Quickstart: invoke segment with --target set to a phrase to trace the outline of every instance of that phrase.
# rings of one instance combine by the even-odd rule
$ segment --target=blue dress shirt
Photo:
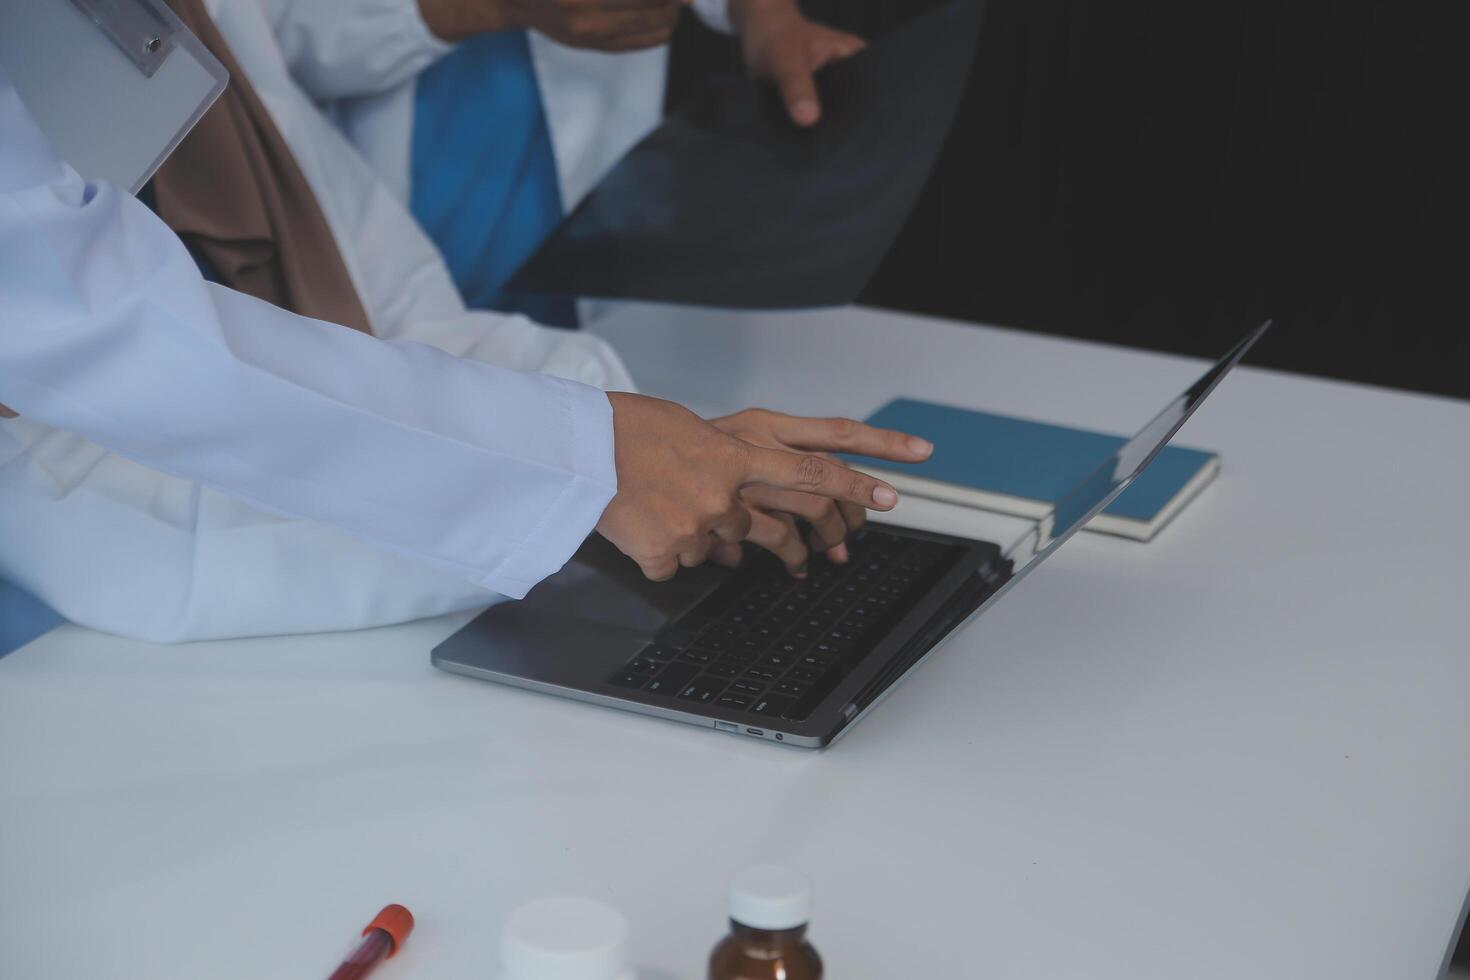
[[[540,322],[563,326],[576,326],[575,305],[570,297],[517,294],[505,290],[505,284],[557,224],[563,214],[551,141],[525,31],[510,31],[477,36],[462,43],[417,78],[411,154],[410,209],[442,253],[461,294],[470,307],[523,313]]]

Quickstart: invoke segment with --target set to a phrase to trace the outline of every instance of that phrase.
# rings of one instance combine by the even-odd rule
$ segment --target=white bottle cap
[[[502,980],[633,980],[627,953],[628,925],[623,916],[613,908],[595,900],[573,897],[553,897],[530,902],[516,909],[507,920],[501,946]]]
[[[746,869],[737,874],[731,884],[729,900],[729,915],[732,920],[750,928],[771,931],[790,929],[807,924],[810,919],[810,889],[805,880],[793,871],[775,865],[764,865]]]

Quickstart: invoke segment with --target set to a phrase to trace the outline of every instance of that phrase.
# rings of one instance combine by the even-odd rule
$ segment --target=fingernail
[[[927,456],[931,454],[934,448],[933,444],[927,440],[916,436],[913,436],[908,439],[908,444],[910,451],[917,455]]]
[[[845,543],[840,544],[829,550],[827,554],[829,559],[836,563],[842,564],[849,561],[850,555],[847,547]]]
[[[880,485],[874,489],[872,497],[875,503],[883,507],[891,507],[896,505],[898,501],[898,494],[892,489],[886,486]]]
[[[792,574],[795,578],[804,579],[808,577],[808,565],[810,564],[805,562],[792,572]]]
[[[814,101],[805,98],[795,103],[792,108],[792,115],[796,122],[803,125],[810,125],[816,122],[820,112],[818,104]]]

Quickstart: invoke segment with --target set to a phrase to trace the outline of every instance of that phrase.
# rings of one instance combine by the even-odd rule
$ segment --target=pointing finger
[[[903,462],[918,462],[928,458],[933,453],[933,445],[922,438],[893,430],[877,428],[849,418],[811,418],[795,416],[781,416],[775,422],[775,434],[786,445],[812,452],[838,451]]]
[[[779,88],[791,119],[799,126],[806,127],[814,125],[820,119],[821,109],[814,78],[814,70],[803,46],[796,44],[787,44],[779,47],[772,55],[770,74]]]
[[[866,474],[817,455],[791,453],[749,446],[747,484],[763,483],[775,487],[816,494],[878,510],[889,510],[898,503],[898,494],[890,485]]]

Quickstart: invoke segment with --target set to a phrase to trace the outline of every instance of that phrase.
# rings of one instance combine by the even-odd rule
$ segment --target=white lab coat
[[[564,562],[593,527],[615,490],[610,406],[600,388],[631,387],[617,356],[593,336],[539,328],[522,318],[466,311],[440,258],[404,208],[292,81],[270,23],[255,0],[208,0],[210,11],[314,189],[379,339],[293,314],[204,281],[179,240],[135,199],[106,184],[88,185],[56,158],[0,71],[0,400],[24,417],[0,423],[0,572],[84,626],[160,641],[361,628],[490,603],[498,593],[518,597]]]
[[[291,71],[301,86],[324,106],[401,202],[409,199],[415,77],[452,47],[433,36],[421,20],[416,0],[264,0]],[[568,212],[632,146],[656,126],[660,119],[668,58],[667,46],[626,53],[609,53],[566,47],[534,31],[529,34],[530,52],[548,124],[563,205]],[[706,25],[730,33],[726,0],[695,0],[694,8]]]

